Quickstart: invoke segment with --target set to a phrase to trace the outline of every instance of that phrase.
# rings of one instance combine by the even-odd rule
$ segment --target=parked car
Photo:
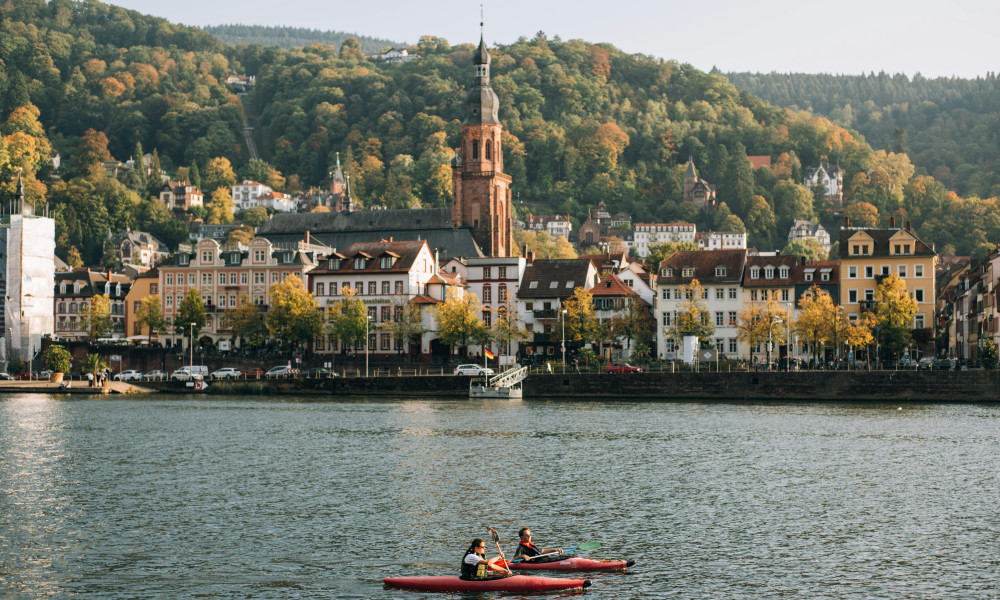
[[[15,378],[5,372],[0,372],[0,380],[12,380]]]
[[[249,379],[259,379],[264,377],[265,373],[261,368],[257,367],[253,367],[248,369],[243,372],[245,377]]]
[[[641,373],[642,369],[639,367],[634,366],[627,363],[610,363],[606,369],[606,373],[613,374],[618,374]]]
[[[917,366],[917,370],[932,370],[934,367],[935,359],[932,357],[923,357],[918,361]]]
[[[275,366],[265,373],[265,378],[286,378],[295,376],[299,370],[286,365],[281,365],[279,366]]]
[[[312,368],[301,371],[301,377],[314,378],[326,378],[331,376],[331,371],[326,368]]]
[[[210,374],[212,379],[236,379],[242,377],[242,372],[235,368],[222,368]]]
[[[207,366],[201,365],[195,365],[193,366],[183,366],[172,373],[170,379],[176,381],[187,381],[203,379],[208,375],[208,370]]]
[[[125,370],[115,375],[113,379],[117,381],[140,381],[143,379],[143,375],[140,371],[136,370]]]
[[[957,360],[953,358],[939,358],[934,360],[934,370],[955,370]]]
[[[168,373],[162,370],[153,370],[146,373],[143,377],[144,380],[149,381],[160,381],[168,379],[169,375]]]
[[[487,367],[485,368],[477,364],[460,364],[454,369],[454,375],[489,376],[494,374],[493,369]]]

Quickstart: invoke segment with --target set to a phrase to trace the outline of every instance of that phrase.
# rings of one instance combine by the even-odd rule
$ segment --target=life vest
[[[485,560],[485,555],[468,550],[463,557],[461,568],[461,574],[460,578],[466,580],[482,579],[486,577],[487,564],[477,564],[473,565],[466,562],[465,558],[472,554],[478,556],[481,560]]]
[[[521,542],[518,547],[516,555],[519,556],[526,556],[531,557],[536,556],[540,554],[534,543],[530,542]]]

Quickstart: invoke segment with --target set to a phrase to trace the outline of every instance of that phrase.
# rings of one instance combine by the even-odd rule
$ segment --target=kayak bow
[[[518,562],[510,562],[506,564],[512,569],[521,570],[581,571],[623,571],[635,564],[635,560],[603,560],[580,557],[569,557],[558,560]]]

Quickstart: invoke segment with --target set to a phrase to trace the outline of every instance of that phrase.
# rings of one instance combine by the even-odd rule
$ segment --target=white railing
[[[528,367],[524,366],[516,369],[511,369],[501,373],[488,379],[488,387],[510,387],[522,381],[527,377]]]

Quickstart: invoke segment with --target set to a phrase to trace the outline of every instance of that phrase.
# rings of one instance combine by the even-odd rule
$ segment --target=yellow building
[[[126,297],[126,338],[139,335],[148,336],[150,332],[147,327],[139,328],[136,316],[142,300],[148,296],[155,296],[159,294],[159,276],[158,269],[154,268],[136,277]],[[157,332],[161,335],[165,332]]]
[[[849,221],[845,218],[845,226],[841,231],[839,241],[840,275],[840,302],[849,318],[855,320],[861,312],[876,310],[875,290],[884,277],[894,274],[904,281],[908,292],[918,305],[912,327],[916,329],[933,329],[935,302],[935,271],[937,256],[933,248],[919,239],[911,229],[908,221],[905,228],[896,228],[892,219],[889,228],[870,228],[850,227]]]

